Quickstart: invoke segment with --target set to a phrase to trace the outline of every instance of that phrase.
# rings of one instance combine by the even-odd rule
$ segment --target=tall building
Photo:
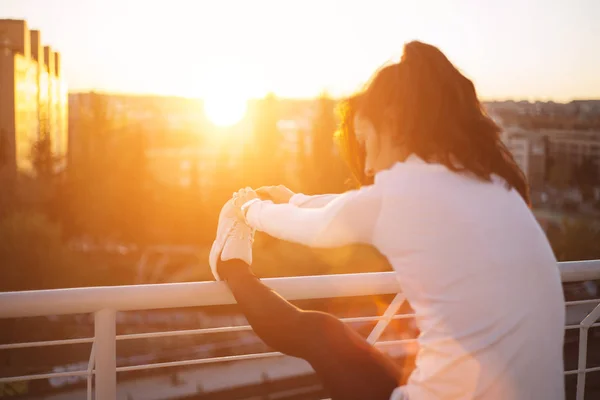
[[[62,77],[60,54],[48,46],[43,46],[40,31],[28,29],[26,21],[5,19],[0,21],[0,175],[15,176],[17,172],[31,173],[33,169],[32,160],[32,148],[36,141],[48,134],[50,140],[53,154],[64,161],[67,151],[67,85]]]
[[[518,166],[521,168],[528,180],[530,187],[534,190],[542,188],[546,177],[546,161],[547,153],[546,138],[540,135],[518,128],[509,128],[503,132],[502,139],[508,149],[512,154]]]

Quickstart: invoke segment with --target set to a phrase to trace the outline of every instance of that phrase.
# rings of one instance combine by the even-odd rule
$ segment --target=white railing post
[[[88,367],[87,371],[88,373],[86,381],[87,389],[87,400],[93,400],[92,393],[92,389],[93,377],[95,361],[95,345],[93,342],[91,348],[90,353],[90,357],[88,361]]]
[[[587,349],[589,328],[600,318],[600,304],[598,304],[583,320],[580,325],[579,347],[578,362],[577,384],[576,393],[576,400],[584,400],[585,394],[585,387],[587,363]]]
[[[587,348],[588,332],[588,328],[584,326],[580,326],[579,343],[578,366],[577,378],[576,391],[576,400],[584,400],[585,390],[586,371],[585,370],[587,366]]]
[[[378,321],[376,325],[368,337],[367,340],[370,344],[374,344],[381,336],[383,332],[387,327],[404,302],[406,297],[402,294],[397,294],[392,301],[382,316],[382,319]]]
[[[95,400],[116,400],[116,310],[104,309],[95,313],[95,340],[94,344],[95,366]]]

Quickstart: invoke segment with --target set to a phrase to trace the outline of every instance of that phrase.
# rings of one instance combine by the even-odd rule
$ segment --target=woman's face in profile
[[[378,150],[378,146],[375,128],[370,121],[357,115],[354,120],[355,134],[358,145],[364,150],[365,157],[364,166],[364,174],[369,177],[374,175],[376,172],[376,161]]]
[[[367,177],[371,177],[380,171],[388,169],[399,160],[395,148],[391,142],[391,136],[378,132],[370,121],[357,115],[354,119],[355,134],[358,145],[363,148],[365,153],[364,172]]]

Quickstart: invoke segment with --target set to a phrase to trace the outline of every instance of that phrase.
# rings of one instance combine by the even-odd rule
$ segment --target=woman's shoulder
[[[443,179],[453,174],[443,165],[435,163],[427,163],[423,161],[421,162],[399,162],[393,165],[390,169],[379,172],[375,178],[375,186],[383,187],[391,185],[396,186],[401,183],[403,187],[409,187],[413,184],[419,186],[428,182],[434,181],[438,179]]]

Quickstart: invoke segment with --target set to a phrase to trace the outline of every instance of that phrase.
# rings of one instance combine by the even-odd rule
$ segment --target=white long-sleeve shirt
[[[306,195],[301,193],[297,193],[290,198],[289,203],[303,208],[319,208],[325,206],[335,199],[341,195],[339,194],[332,194],[310,195]]]
[[[463,174],[454,173],[441,165],[426,163],[412,156],[409,160],[377,174],[373,185],[324,199],[319,208],[301,208],[294,204],[255,203],[248,209],[247,218],[250,225],[275,237],[315,247],[334,247],[355,243],[372,244],[386,257],[396,272],[403,292],[415,311],[417,324],[420,330],[417,366],[406,385],[395,392],[392,399],[537,399],[564,400],[563,358],[562,353],[565,317],[563,293],[556,260],[545,236],[528,207],[515,190],[508,190],[501,179],[485,182]],[[292,203],[310,200],[297,197]]]

